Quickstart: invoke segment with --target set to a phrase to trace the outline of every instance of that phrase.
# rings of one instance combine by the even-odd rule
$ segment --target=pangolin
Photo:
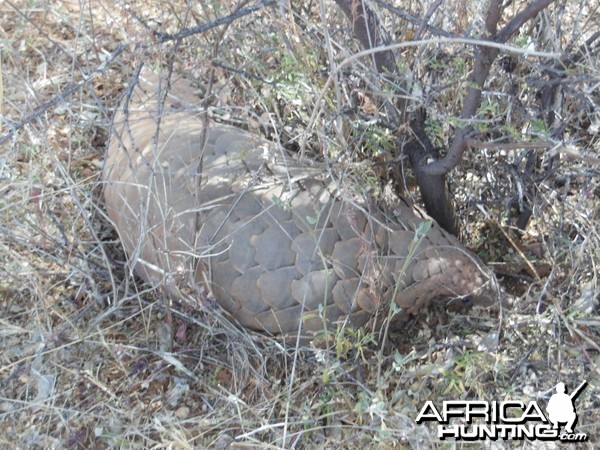
[[[230,318],[240,326],[271,335],[312,337],[333,326],[367,327],[371,329],[407,316],[434,300],[450,300],[489,305],[497,298],[497,281],[481,260],[419,210],[399,198],[392,202],[377,202],[333,177],[324,164],[303,164],[280,146],[246,130],[208,120],[196,105],[200,102],[191,84],[182,77],[168,84],[153,72],[145,69],[115,114],[103,172],[105,207],[117,230],[132,267],[149,284],[164,287],[172,298],[209,292]]]

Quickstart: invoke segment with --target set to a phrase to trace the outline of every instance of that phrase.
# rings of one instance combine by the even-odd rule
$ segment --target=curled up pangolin
[[[170,88],[153,73],[144,69],[138,84],[115,115],[104,172],[106,206],[134,270],[151,285],[164,287],[171,297],[206,295],[206,287],[229,317],[240,326],[274,335],[310,337],[330,326],[379,327],[390,318],[393,323],[435,300],[451,300],[488,305],[496,300],[497,283],[488,269],[454,237],[444,231],[427,216],[398,199],[395,204],[386,206],[355,194],[336,181],[319,165],[302,165],[279,146],[248,131],[204,120],[192,103],[199,103],[190,84],[182,79],[170,83]]]

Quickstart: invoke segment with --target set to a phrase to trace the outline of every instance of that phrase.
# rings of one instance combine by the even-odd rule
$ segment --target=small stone
[[[190,412],[190,408],[186,406],[181,406],[175,411],[174,415],[179,419],[187,419],[189,416]]]

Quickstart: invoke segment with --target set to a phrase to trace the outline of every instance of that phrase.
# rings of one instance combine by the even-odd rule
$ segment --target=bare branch
[[[150,26],[147,21],[134,11],[130,10],[129,13],[143,28],[147,30],[155,36],[158,43],[160,44],[174,40],[178,41],[196,34],[199,34],[222,25],[228,25],[232,23],[237,19],[246,16],[263,8],[275,4],[277,0],[263,0],[256,5],[244,8],[239,8],[227,16],[221,17],[211,22],[202,24],[191,28],[186,29],[174,34],[165,33],[157,30]]]
[[[384,47],[382,51],[374,52],[373,57],[374,63],[377,70],[380,74],[397,74],[397,64],[395,56],[390,46],[391,42],[391,38],[389,34],[382,24],[380,19],[375,11],[366,0],[335,0],[336,3],[352,23],[354,35],[358,38],[364,48],[369,49]],[[398,108],[400,112],[400,117],[396,118],[396,121],[403,122],[406,109],[406,99],[400,97]],[[395,110],[391,107],[387,107],[391,115],[396,115]],[[405,90],[404,83],[400,87]]]
[[[376,13],[366,1],[358,0],[335,0],[336,3],[352,23],[354,35],[358,38],[364,48],[369,49],[382,46],[388,46],[391,42],[391,38],[388,32],[382,26]],[[396,68],[396,62],[394,54],[391,50],[386,50],[374,54],[373,57],[377,70],[381,73],[389,72],[393,73]]]
[[[498,48],[490,46],[480,46],[476,58],[467,93],[460,116],[464,120],[469,120],[475,115],[481,103],[482,90],[488,77],[492,65],[499,52]],[[497,35],[497,26],[502,14],[501,4],[500,0],[491,0],[485,22],[487,34],[487,40],[502,44],[519,29],[514,27],[518,24],[519,27],[549,5],[554,0],[538,0],[528,5],[519,13]],[[432,162],[421,168],[424,174],[431,175],[441,175],[447,173],[458,165],[467,146],[466,139],[470,137],[472,131],[471,127],[467,126],[456,130],[454,138],[445,157]]]
[[[560,95],[561,89],[560,85],[566,77],[566,72],[585,57],[589,57],[600,48],[600,46],[592,47],[592,45],[600,36],[600,32],[596,32],[576,51],[572,54],[568,54],[564,56],[550,68],[544,71],[549,78],[544,84],[540,92],[540,111],[546,122],[549,127],[560,128],[554,123],[556,118],[555,109],[555,101]]]
[[[427,23],[427,20],[422,19],[399,9],[387,3],[382,0],[376,0],[376,3],[385,9],[386,9],[396,15],[402,19],[420,27],[422,27],[432,35],[447,37],[451,38],[458,37],[454,34],[433,26]]]
[[[419,40],[426,29],[427,29],[428,23],[434,13],[439,7],[442,4],[443,0],[435,0],[429,7],[424,17],[422,22],[414,36],[414,40]]]
[[[219,18],[214,21],[194,27],[186,29],[173,35],[171,34],[153,31],[153,32],[157,39],[158,43],[162,43],[174,40],[180,40],[196,34],[202,33],[208,30],[216,27],[233,23],[236,20],[240,18],[253,13],[265,7],[271,6],[276,3],[276,0],[264,0],[253,6],[237,9],[230,15]]]
[[[528,5],[520,12],[498,33],[496,41],[502,43],[506,42],[519,30],[522,25],[537,15],[541,11],[547,7],[556,0],[537,0]]]
[[[589,164],[595,165],[600,164],[600,158],[587,154],[583,151],[572,144],[568,144],[564,142],[545,141],[535,142],[511,142],[505,143],[483,142],[472,139],[468,139],[467,144],[470,148],[485,149],[496,151],[520,150],[525,149],[549,149],[549,155],[554,156],[558,154],[562,154],[571,159],[583,161]]]
[[[460,226],[455,211],[453,202],[448,189],[445,174],[435,175],[428,175],[421,170],[425,165],[428,158],[433,158],[437,156],[432,143],[425,131],[425,124],[426,113],[424,108],[420,108],[411,115],[411,128],[415,137],[403,147],[408,156],[427,211],[443,228],[457,236],[460,234]]]

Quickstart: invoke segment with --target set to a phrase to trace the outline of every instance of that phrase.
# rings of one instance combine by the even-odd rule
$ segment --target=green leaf
[[[419,240],[429,232],[432,226],[432,222],[430,221],[422,221],[418,226],[416,230],[415,240]]]

